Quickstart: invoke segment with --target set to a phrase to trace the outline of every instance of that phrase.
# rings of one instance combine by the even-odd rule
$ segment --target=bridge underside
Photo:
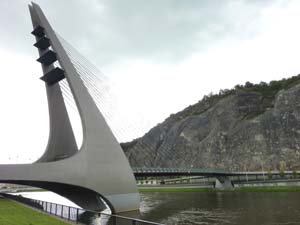
[[[0,180],[0,183],[6,183],[24,185],[41,188],[47,190],[51,191],[64,197],[68,199],[79,206],[85,209],[96,211],[101,211],[106,209],[108,205],[110,209],[114,210],[113,206],[102,196],[98,193],[92,190],[83,187],[72,185],[54,182],[35,181],[19,180]],[[106,207],[105,202],[107,205]]]

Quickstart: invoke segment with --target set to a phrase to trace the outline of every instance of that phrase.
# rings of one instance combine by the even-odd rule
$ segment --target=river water
[[[251,193],[217,192],[215,193],[141,193],[141,204],[140,208],[141,214],[141,219],[164,223],[169,225],[260,225],[300,225],[300,192],[283,192]],[[53,197],[54,193],[40,192],[35,192],[31,193],[23,193],[22,196],[36,199],[74,206],[72,203],[58,197]]]

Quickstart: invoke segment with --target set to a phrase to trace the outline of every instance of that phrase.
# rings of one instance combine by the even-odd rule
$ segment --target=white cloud
[[[203,3],[191,4],[176,1],[172,7],[171,1],[154,1],[148,2],[134,1],[129,5],[119,5],[120,1],[92,1],[89,5],[84,1],[70,1],[68,13],[65,9],[65,2],[40,0],[41,6],[57,31],[78,48],[81,52],[98,65],[115,84],[115,93],[118,98],[118,110],[123,114],[114,122],[114,126],[123,125],[127,131],[131,131],[131,136],[140,135],[155,124],[164,120],[169,114],[174,113],[201,99],[203,95],[249,81],[253,82],[268,81],[298,74],[300,70],[297,55],[300,49],[299,41],[300,33],[297,28],[299,19],[300,2],[295,0],[288,3],[281,1],[226,1],[231,4],[217,4],[221,1],[200,1]],[[2,104],[0,115],[2,146],[0,162],[15,162],[18,156],[19,162],[26,162],[41,155],[46,145],[48,132],[48,116],[45,91],[42,82],[37,79],[42,70],[34,60],[37,54],[32,46],[33,38],[29,36],[30,20],[25,3],[21,1],[13,2],[17,6],[6,4],[2,1],[0,7],[9,7],[1,17],[1,36],[3,40],[0,44],[0,56],[2,79],[0,98]]]
[[[247,81],[258,83],[261,81],[269,81],[283,78],[298,74],[300,70],[300,66],[297,60],[297,55],[300,49],[299,39],[300,37],[300,32],[296,29],[299,18],[300,3],[295,1],[282,9],[280,2],[272,7],[262,11],[261,19],[263,28],[255,37],[245,39],[243,38],[238,40],[227,38],[217,42],[213,47],[202,51],[196,51],[175,64],[169,63],[153,63],[152,61],[132,59],[114,64],[106,69],[108,74],[115,79],[115,83],[119,84],[118,90],[120,94],[121,102],[125,102],[124,110],[127,110],[127,114],[131,121],[148,120],[148,127],[141,130],[144,131],[162,121],[170,114],[176,112],[201,99],[203,95],[212,91],[217,93],[220,89],[231,88],[238,84],[243,84]],[[139,111],[143,116],[139,118],[131,111]]]

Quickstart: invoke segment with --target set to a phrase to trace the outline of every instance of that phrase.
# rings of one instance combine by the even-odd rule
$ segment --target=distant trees
[[[228,95],[233,93],[235,91],[232,89],[221,89],[219,92],[219,96],[223,96]]]
[[[190,106],[180,112],[175,114],[171,114],[169,118],[177,119],[181,119],[187,116],[199,114],[206,110],[218,102],[223,98],[229,95],[234,94],[238,92],[257,92],[261,94],[263,98],[263,108],[273,107],[273,100],[278,92],[283,89],[287,89],[292,87],[300,83],[300,74],[287,79],[284,79],[277,81],[272,81],[268,83],[262,81],[258,84],[254,84],[248,81],[243,85],[238,84],[233,87],[235,88],[229,89],[222,89],[217,93],[210,92],[209,94],[203,96],[202,100],[201,100],[196,104]],[[202,103],[208,103],[204,107]]]
[[[261,81],[259,84],[260,87],[265,87],[269,85],[265,82]]]
[[[245,86],[241,85],[238,84],[234,86],[235,91],[236,90],[241,89]]]
[[[271,170],[269,169],[267,172],[268,179],[272,179],[272,177],[273,175]]]
[[[285,178],[284,177],[285,174],[283,169],[281,168],[279,171],[279,175],[281,178]]]
[[[298,174],[296,170],[293,170],[292,174],[293,176],[293,178],[297,178],[298,176]]]
[[[250,88],[254,87],[254,83],[253,85],[252,83],[248,81],[246,82],[244,87],[246,88]]]
[[[236,92],[237,91],[252,91],[261,93],[264,97],[271,98],[273,98],[277,92],[283,89],[287,89],[292,87],[300,83],[300,74],[287,79],[285,77],[284,79],[277,81],[273,80],[268,83],[262,81],[258,84],[254,84],[249,81],[247,81],[244,85],[240,85],[240,84],[235,85],[233,89],[221,89],[218,94],[214,95],[211,92],[208,96],[204,96],[203,100],[208,100],[208,99],[216,96],[220,97],[223,96],[227,96],[228,94],[232,94]]]

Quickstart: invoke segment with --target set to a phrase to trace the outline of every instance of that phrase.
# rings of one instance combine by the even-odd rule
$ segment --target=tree
[[[284,172],[286,167],[286,163],[282,161],[281,160],[280,165],[279,174],[281,178],[284,178],[285,173]]]
[[[251,88],[255,85],[250,82],[248,80],[245,84],[245,87],[247,88]]]
[[[238,85],[240,84],[234,86],[235,91],[236,90],[244,88],[243,87],[243,85]]]
[[[281,178],[284,178],[285,172],[284,174],[284,169],[282,168],[280,168],[279,174]]]
[[[293,170],[292,175],[293,173],[293,178],[297,178],[298,176],[298,174],[296,170]]]
[[[270,179],[272,179],[272,175],[273,175],[271,170],[269,169],[267,172],[268,179],[272,180]]]
[[[265,82],[261,81],[259,84],[259,86],[264,87],[269,85]]]

